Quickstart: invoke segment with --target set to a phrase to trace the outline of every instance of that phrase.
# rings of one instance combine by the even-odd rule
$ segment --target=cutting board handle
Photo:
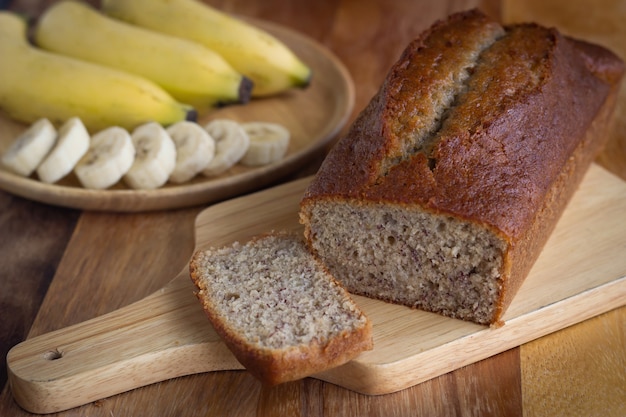
[[[141,300],[105,315],[63,329],[28,339],[12,348],[7,355],[8,376],[14,398],[21,407],[35,413],[49,413],[65,410],[143,386],[181,376],[212,371],[243,369],[212,327],[194,294],[195,288],[190,278],[187,264],[177,276],[161,289]],[[211,206],[200,212],[195,221],[195,249],[200,250],[210,244],[217,246],[230,243],[235,235],[241,241],[271,229],[301,230],[296,217],[302,193],[311,178],[304,178],[274,188]]]
[[[68,409],[146,385],[176,377],[209,371],[243,369],[212,328],[194,294],[193,286],[186,267],[168,285],[145,298],[111,313],[62,329],[26,340],[12,348],[7,355],[8,376],[14,398],[21,407],[33,413],[51,413]]]

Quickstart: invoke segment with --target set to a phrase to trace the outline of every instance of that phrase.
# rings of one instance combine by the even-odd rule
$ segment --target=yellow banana
[[[26,36],[26,22],[11,12],[0,12],[0,106],[14,119],[29,123],[45,117],[58,124],[74,117],[79,117],[90,131],[96,131],[115,124],[129,129],[150,120],[166,125],[182,120],[195,117],[195,110],[189,106],[178,102],[157,85],[143,78],[128,73],[34,48],[28,42]]]
[[[102,6],[105,13],[133,24],[146,27],[158,31],[198,42],[222,55],[236,70],[250,78],[254,84],[252,97],[271,95],[281,92],[293,87],[305,87],[310,81],[311,69],[300,60],[288,47],[273,36],[242,21],[232,17],[196,0],[103,0]]]
[[[35,29],[35,41],[38,46],[51,51],[122,70],[142,76],[156,83],[178,100],[199,107],[204,107],[235,102],[247,102],[250,96],[251,82],[236,71],[217,53],[198,43],[129,24],[101,13],[87,4],[74,1],[62,1],[52,6],[45,12]]]

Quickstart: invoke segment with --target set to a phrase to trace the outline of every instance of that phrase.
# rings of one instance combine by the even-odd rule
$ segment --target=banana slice
[[[176,148],[173,141],[165,130],[159,123],[154,122],[150,122],[137,127],[131,134],[132,141],[136,151],[135,159],[130,169],[124,176],[125,183],[134,189],[154,189],[160,187],[166,183],[176,164]]]
[[[6,152],[2,155],[2,164],[13,172],[20,175],[27,177],[31,175],[53,147],[55,143],[57,135],[56,129],[49,120],[42,118],[34,123],[16,139]]]
[[[232,167],[244,156],[249,147],[250,139],[239,123],[232,120],[224,119],[217,119],[208,123],[204,128],[216,142],[216,146],[215,155],[206,168],[202,171],[205,176],[215,176],[220,174]]]
[[[97,133],[92,137],[89,149],[77,164],[74,171],[82,185],[86,188],[95,189],[105,189],[117,183],[130,168],[134,160],[135,150],[129,133],[125,129],[115,126],[103,130]]]
[[[250,144],[247,152],[240,161],[241,165],[252,166],[257,166],[269,164],[278,161],[286,154],[290,139],[290,132],[283,126],[279,124],[266,122],[248,122],[241,125],[250,138]]]
[[[177,183],[183,183],[190,180],[206,168],[215,155],[215,142],[206,130],[196,123],[187,121],[182,121],[172,125],[165,130],[174,142],[176,149],[176,165],[169,178],[170,182]]]
[[[40,180],[47,183],[55,183],[72,171],[78,162],[89,149],[90,141],[90,135],[82,122],[79,118],[75,117],[65,122],[58,131],[58,135],[55,146],[36,169],[37,174]]]

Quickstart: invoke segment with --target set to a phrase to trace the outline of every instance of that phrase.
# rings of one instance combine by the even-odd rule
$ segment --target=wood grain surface
[[[626,383],[623,370],[626,359],[626,308],[621,308],[404,390],[384,396],[367,396],[312,378],[272,388],[263,387],[245,371],[210,372],[165,381],[56,414],[60,416],[230,416],[522,416],[625,415]],[[39,204],[0,191],[0,352],[5,356],[10,347],[22,340],[99,316],[141,299],[160,288],[184,267],[193,249],[189,236],[193,232],[194,218],[204,207],[145,213],[117,214],[78,211]],[[307,34],[332,50],[345,63],[355,83],[355,105],[351,119],[363,108],[404,46],[431,22],[452,12],[479,5],[496,17],[501,9],[498,1],[451,0],[433,1],[386,0],[295,2],[288,0],[207,0],[227,11],[271,21]],[[0,384],[4,387],[0,399],[0,416],[30,416],[14,402],[4,369],[0,368]],[[10,8],[35,15],[52,0],[14,0]],[[626,161],[610,151],[611,164],[602,162],[625,179]],[[291,178],[314,174],[320,159],[304,166]],[[562,11],[569,4],[563,0],[545,0]],[[620,132],[614,142],[618,148],[626,141],[626,132]],[[590,12],[583,19],[595,19]]]
[[[354,298],[373,323],[374,349],[363,353],[348,364],[312,376],[361,393],[377,396],[396,392],[492,356],[624,305],[626,298],[626,258],[621,256],[626,245],[626,226],[616,214],[626,212],[626,183],[595,164],[589,171],[531,272],[504,317],[505,325],[495,329],[363,297]],[[167,379],[203,372],[243,369],[209,324],[196,299],[187,266],[172,281],[146,298],[108,314],[24,341],[9,352],[7,361],[13,396],[20,405],[29,411],[47,413],[64,410]],[[196,219],[195,248],[218,247],[248,240],[254,236],[274,230],[287,230],[303,233],[297,218],[299,203],[310,177],[214,205],[201,212]]]

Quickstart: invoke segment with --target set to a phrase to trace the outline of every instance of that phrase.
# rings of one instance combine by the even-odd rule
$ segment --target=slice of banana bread
[[[245,244],[235,243],[231,246],[196,252],[190,264],[190,275],[198,290],[197,295],[211,323],[238,360],[257,378],[270,385],[298,379],[345,363],[363,351],[373,347],[371,322],[360,310],[345,290],[309,252],[300,237],[286,233],[273,233],[258,237]]]

